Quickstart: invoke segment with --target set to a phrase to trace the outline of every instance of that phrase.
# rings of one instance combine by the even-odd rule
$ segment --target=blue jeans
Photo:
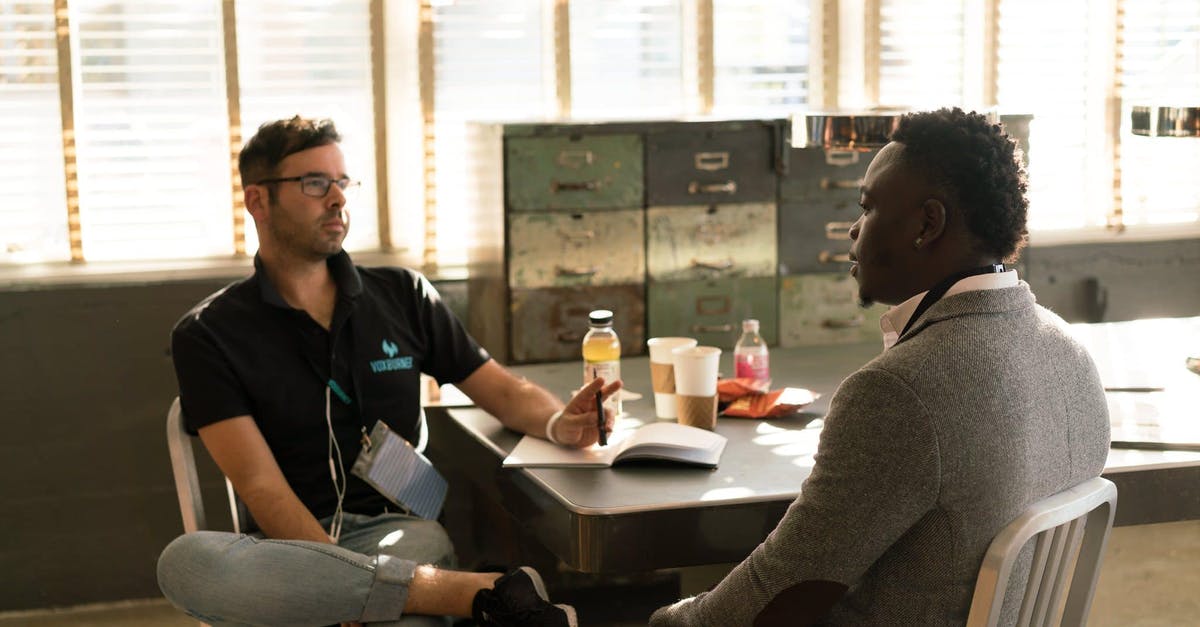
[[[158,583],[166,598],[190,615],[213,625],[328,625],[349,621],[402,626],[435,625],[443,627],[450,622],[442,617],[401,616],[415,568],[425,564],[453,568],[455,561],[452,544],[442,527],[435,522],[399,514],[372,516],[345,514],[339,545],[302,541],[264,539],[261,534],[248,535],[225,532],[202,531],[179,536],[165,548],[158,561]],[[328,529],[329,519],[320,521]]]

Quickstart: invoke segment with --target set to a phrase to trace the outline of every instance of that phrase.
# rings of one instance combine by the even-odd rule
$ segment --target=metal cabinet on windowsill
[[[683,129],[651,133],[647,137],[647,331],[650,336],[690,336],[705,344],[731,349],[740,334],[740,321],[746,318],[759,318],[763,337],[770,343],[775,343],[778,313],[777,296],[776,204],[778,171],[782,166],[783,137],[776,121],[730,123],[701,130]]]
[[[590,309],[605,308],[615,311],[614,326],[621,340],[624,355],[641,353],[644,346],[644,283],[645,279],[643,142],[640,135],[623,128],[594,125],[513,125],[485,124],[471,126],[467,166],[477,184],[469,200],[473,213],[469,221],[469,330],[494,357],[506,364],[578,359]]]

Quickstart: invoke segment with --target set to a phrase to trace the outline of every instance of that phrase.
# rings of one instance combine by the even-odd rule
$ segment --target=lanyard
[[[1004,264],[989,264],[989,265],[970,269],[948,276],[929,290],[916,307],[900,334],[900,337],[904,335],[919,317],[935,303],[942,298],[949,289],[960,280],[972,276],[994,273],[1001,273],[1006,271]]]

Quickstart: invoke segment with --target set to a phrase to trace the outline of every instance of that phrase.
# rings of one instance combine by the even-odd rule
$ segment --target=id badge
[[[362,479],[396,505],[423,519],[435,520],[439,514],[447,492],[447,482],[426,457],[416,450],[408,441],[391,430],[383,421],[379,420],[375,424],[351,470],[352,474]]]

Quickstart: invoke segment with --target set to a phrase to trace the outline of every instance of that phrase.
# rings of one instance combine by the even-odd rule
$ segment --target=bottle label
[[[760,354],[743,353],[739,354],[735,354],[735,376],[739,378],[751,378],[756,380],[763,381],[770,379],[769,370],[769,357],[767,353]]]
[[[620,379],[620,364],[619,360],[610,361],[584,362],[584,371],[583,382],[585,386],[598,377],[603,378],[606,385]],[[613,411],[615,415],[620,415],[622,407],[618,392],[607,399],[604,403],[605,408]]]

